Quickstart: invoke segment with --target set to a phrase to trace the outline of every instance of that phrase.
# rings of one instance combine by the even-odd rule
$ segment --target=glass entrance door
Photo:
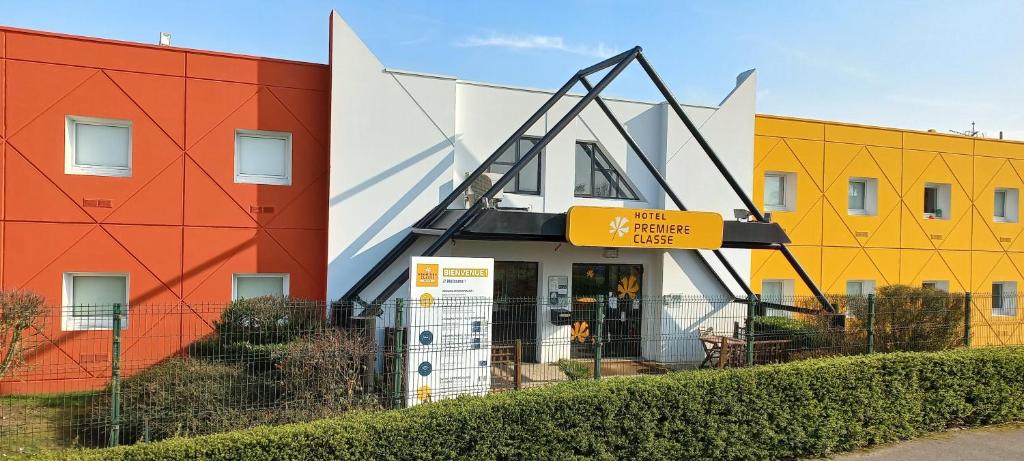
[[[641,354],[640,347],[642,311],[642,284],[643,266],[634,264],[573,264],[572,276],[573,320],[571,358],[593,358],[596,310],[601,300],[604,306],[603,339],[604,345],[603,356],[613,358],[638,358]]]
[[[495,346],[512,346],[518,338],[522,344],[523,361],[536,363],[537,300],[539,271],[537,262],[504,262],[496,261],[494,273],[494,305],[492,315],[492,341]]]

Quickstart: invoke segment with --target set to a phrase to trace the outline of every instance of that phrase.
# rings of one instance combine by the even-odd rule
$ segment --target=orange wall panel
[[[187,76],[191,78],[248,83],[328,91],[330,86],[329,75],[321,65],[283,61],[279,60],[197,52],[189,52],[188,57]]]
[[[6,33],[6,59],[44,62],[94,68],[183,76],[185,64],[184,53],[170,48],[163,48],[127,43],[72,37],[57,37],[47,34],[18,31]]]
[[[67,391],[103,386],[109,374],[109,331],[60,331],[64,272],[124,272],[129,274],[129,310],[122,363],[129,374],[179,351],[184,345],[209,333],[223,306],[231,299],[232,273],[288,272],[290,295],[322,300],[326,290],[326,228],[329,121],[329,69],[325,66],[0,29],[0,51],[6,42],[7,56],[0,62],[0,120],[0,286],[40,292],[53,307],[47,333],[50,343],[31,358],[37,372],[18,383],[0,382],[0,393]],[[65,127],[68,114],[132,121],[132,173],[130,177],[65,175]],[[292,182],[291,186],[234,184],[234,135],[236,128],[292,132]],[[86,199],[110,200],[100,207]],[[184,76],[186,59],[191,74]]]

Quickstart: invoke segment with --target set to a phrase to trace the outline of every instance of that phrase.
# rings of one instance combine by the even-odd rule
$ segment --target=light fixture
[[[749,210],[745,209],[734,209],[734,218],[739,221],[743,222],[748,221],[751,214]]]

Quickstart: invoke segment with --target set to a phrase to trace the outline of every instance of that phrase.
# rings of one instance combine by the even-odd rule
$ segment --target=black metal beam
[[[670,106],[687,128],[696,141],[752,215],[759,221],[764,221],[764,216],[732,175],[696,126],[685,113],[681,106],[646,58],[641,52],[636,58]],[[780,245],[779,250],[825,309],[835,313],[835,309],[796,259],[787,246]]]
[[[421,256],[431,256],[451,240],[453,236],[464,228],[482,207],[485,200],[489,200],[513,178],[535,157],[567,126],[640,54],[641,48],[637,46],[625,53],[624,57],[586,94],[524,155],[495,183],[481,197],[477,197],[472,206],[436,240],[423,252]],[[376,302],[380,302],[389,298],[408,280],[409,275],[407,270],[402,272],[376,297]]]
[[[686,211],[687,209],[663,176],[617,118],[601,97],[598,96],[595,101],[612,123],[616,129],[670,198],[679,210]],[[733,278],[747,295],[754,294],[749,286],[726,258],[721,251],[716,249],[713,252]],[[725,289],[727,293],[731,291],[724,281],[713,268],[701,252],[697,250],[693,250],[700,261],[705,267]],[[586,77],[581,77],[580,83],[589,91],[593,89]]]

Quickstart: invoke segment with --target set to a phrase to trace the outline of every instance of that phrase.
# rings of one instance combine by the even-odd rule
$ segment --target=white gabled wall
[[[337,299],[408,232],[410,227],[490,154],[551,96],[551,92],[463,81],[454,78],[387,70],[337,14],[332,14],[332,116],[328,299]],[[675,208],[597,105],[592,104],[546,147],[542,160],[542,195],[506,195],[502,206],[524,207],[536,212],[560,213],[575,205]],[[691,210],[718,211],[731,220],[733,210],[742,204],[667,104],[606,98],[608,105]],[[748,194],[752,185],[756,74],[748,71],[738,77],[736,87],[718,108],[687,106],[683,107]],[[693,251],[624,251],[620,261],[635,260],[644,263],[646,295],[677,294],[722,297],[726,295],[714,277],[700,265]],[[575,141],[596,141],[632,181],[643,199],[635,201],[576,198],[573,193]],[[567,244],[554,253],[544,243],[460,242],[441,253],[536,261],[542,263],[542,287],[548,275],[571,275],[572,262],[600,262],[603,258],[599,249],[573,248]],[[675,346],[654,339],[694,335],[697,327],[712,321],[708,316],[679,306],[644,317],[644,356],[669,362],[700,353],[691,346]],[[527,133],[542,137],[579,99],[579,94],[565,97]],[[408,256],[430,243],[425,238],[362,295],[372,297],[408,264]],[[742,276],[749,278],[749,251],[731,249],[727,255]],[[548,324],[546,311],[540,313],[539,338],[554,341],[568,333]],[[709,252],[706,256],[735,294],[743,293]],[[739,316],[743,313],[720,305],[718,315]],[[452,207],[463,207],[458,199]]]
[[[388,72],[337,13],[331,15],[331,156],[328,255],[327,299],[337,299],[409,231],[410,226],[452,189],[455,135],[453,106],[455,83],[454,79],[414,77]],[[400,268],[394,269],[379,281],[386,285]]]

